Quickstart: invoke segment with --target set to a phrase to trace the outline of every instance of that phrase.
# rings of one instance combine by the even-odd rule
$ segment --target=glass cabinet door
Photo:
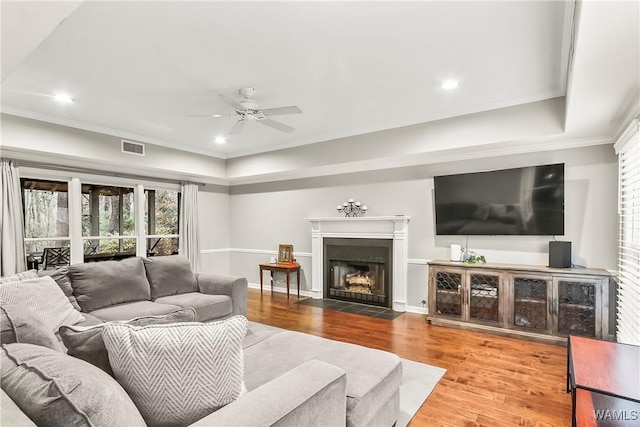
[[[578,335],[592,337],[597,337],[596,325],[598,320],[596,311],[598,295],[597,293],[598,289],[594,281],[587,279],[582,279],[557,278],[557,331],[559,335]]]
[[[468,276],[469,290],[469,320],[491,322],[496,323],[500,322],[500,276],[498,275],[475,273],[470,272]]]
[[[513,294],[513,316],[511,319],[511,326],[541,331],[546,331],[549,327],[549,318],[548,311],[549,297],[548,292],[551,279],[547,277],[540,277],[520,275],[514,275],[512,278]]]
[[[462,273],[449,271],[437,271],[435,274],[435,315],[451,317],[462,318],[462,281],[463,277]]]

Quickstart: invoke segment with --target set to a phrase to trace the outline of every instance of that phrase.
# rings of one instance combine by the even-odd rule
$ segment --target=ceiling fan
[[[264,125],[280,131],[289,133],[294,131],[295,128],[269,118],[276,115],[299,114],[303,112],[296,106],[278,107],[274,108],[260,109],[257,103],[251,99],[256,93],[255,88],[242,88],[237,92],[244,98],[238,101],[222,94],[219,95],[223,100],[233,107],[235,111],[227,114],[189,115],[189,117],[212,117],[216,118],[225,116],[238,118],[238,120],[227,134],[232,135],[238,134],[243,129],[244,125],[248,120],[252,120]]]

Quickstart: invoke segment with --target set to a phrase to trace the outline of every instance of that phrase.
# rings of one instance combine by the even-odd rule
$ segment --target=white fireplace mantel
[[[393,311],[406,312],[408,257],[408,226],[411,216],[397,215],[395,216],[360,217],[320,217],[304,218],[312,224],[311,234],[312,240],[312,298],[324,299],[324,279],[323,238],[330,238],[393,239],[393,263],[392,280],[393,284],[392,297],[392,305]]]

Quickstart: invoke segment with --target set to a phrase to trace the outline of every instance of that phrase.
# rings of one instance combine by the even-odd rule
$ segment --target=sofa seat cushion
[[[69,265],[68,275],[77,301],[84,312],[90,312],[117,304],[151,299],[150,287],[141,258],[129,258],[119,261],[108,261]]]
[[[212,295],[195,292],[166,296],[155,299],[155,303],[165,304],[169,304],[181,307],[193,307],[196,311],[196,321],[203,322],[228,316],[232,313],[232,298],[226,295]]]
[[[337,366],[347,372],[347,426],[369,425],[379,408],[394,399],[402,381],[402,370],[400,358],[394,354],[347,343],[329,340],[323,338],[297,332],[284,330],[245,348],[245,382],[248,389],[253,390],[305,361],[315,359]]]
[[[91,312],[90,314],[104,321],[115,321],[130,320],[137,317],[146,316],[155,316],[164,315],[183,307],[176,305],[159,303],[148,301],[139,301],[133,302],[119,304],[99,309]]]
[[[123,388],[113,379],[96,367],[84,361],[47,348],[30,344],[3,344],[0,350],[1,380],[2,388],[21,410],[39,426],[146,426],[138,410]]]

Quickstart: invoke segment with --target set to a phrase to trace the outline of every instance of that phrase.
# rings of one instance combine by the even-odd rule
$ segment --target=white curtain
[[[21,190],[19,174],[12,161],[0,159],[1,180],[0,195],[0,276],[4,276],[14,274],[26,270],[25,248],[24,237],[24,225],[22,205]]]
[[[199,232],[198,205],[198,185],[193,183],[183,183],[181,188],[180,224],[179,253],[187,257],[194,272],[200,271],[200,255]]]

